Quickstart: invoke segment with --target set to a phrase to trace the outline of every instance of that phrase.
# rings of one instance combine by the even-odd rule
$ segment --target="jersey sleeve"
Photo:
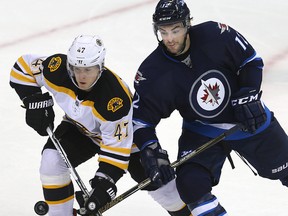
[[[262,79],[263,61],[256,51],[244,36],[234,29],[226,24],[210,21],[194,27],[195,31],[194,32],[192,28],[192,41],[196,39],[197,40],[201,41],[201,49],[207,54],[211,61],[223,68],[228,68],[232,73],[236,73],[238,77],[238,82],[239,88],[244,87],[253,87],[259,89],[261,85]]]
[[[167,62],[160,50],[156,49],[140,66],[135,78],[134,83],[135,93],[133,99],[133,116],[134,138],[134,142],[141,151],[146,146],[153,142],[159,142],[156,133],[156,128],[161,119],[169,117],[176,108],[177,92],[174,85],[170,84],[175,81],[173,75],[167,70],[166,66],[170,67],[165,63]]]
[[[236,68],[237,73],[239,82],[239,88],[246,87],[251,87],[255,88],[259,90],[261,86],[262,81],[262,77],[263,67],[264,66],[262,58],[258,54],[257,52],[248,41],[244,36],[234,29],[226,25],[218,23],[218,27],[220,32],[221,39],[226,43],[225,47],[229,53],[231,60],[238,68]]]
[[[10,73],[10,86],[15,89],[20,98],[22,99],[27,96],[38,92],[41,92],[41,88],[43,85],[43,79],[41,69],[40,69],[42,65],[43,60],[47,57],[43,56],[35,55],[27,55],[29,54],[19,57],[13,66]]]
[[[154,142],[158,142],[158,139],[156,135],[156,127],[160,120],[160,115],[155,112],[151,103],[149,103],[149,99],[145,97],[140,96],[137,91],[136,91],[133,98],[133,117],[134,137],[133,141],[141,151],[145,146],[146,146]],[[151,113],[154,112],[154,114]]]

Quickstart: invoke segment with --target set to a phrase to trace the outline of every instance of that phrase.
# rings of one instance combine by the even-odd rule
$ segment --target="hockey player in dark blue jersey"
[[[134,86],[136,91],[134,97],[133,121],[134,125],[134,141],[140,150],[142,163],[153,184],[160,186],[164,185],[174,177],[174,171],[169,165],[168,153],[162,149],[156,134],[156,127],[161,119],[169,117],[174,110],[178,110],[183,119],[182,133],[179,139],[178,148],[178,158],[182,157],[233,126],[241,123],[242,129],[229,136],[225,140],[194,157],[176,169],[176,185],[181,198],[188,206],[193,216],[218,216],[227,215],[226,211],[211,192],[213,186],[217,185],[219,181],[222,167],[230,151],[235,150],[253,166],[261,177],[275,180],[279,179],[283,185],[288,186],[288,140],[287,135],[278,122],[273,114],[261,100],[261,89],[263,62],[249,42],[238,32],[229,26],[224,24],[211,21],[191,26],[190,10],[183,0],[160,0],[153,15],[154,32],[159,42],[158,46],[141,64],[135,78]]]

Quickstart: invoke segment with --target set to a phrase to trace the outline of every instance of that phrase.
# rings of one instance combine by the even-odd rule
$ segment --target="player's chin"
[[[175,46],[171,47],[172,46],[168,47],[167,48],[167,49],[171,54],[176,55],[181,51],[177,48],[179,47],[173,47]]]
[[[85,91],[89,91],[90,90],[90,86],[86,85],[80,85],[82,84],[78,85],[78,88],[81,90]]]

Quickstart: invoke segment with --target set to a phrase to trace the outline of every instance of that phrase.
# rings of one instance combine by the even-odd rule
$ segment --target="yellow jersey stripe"
[[[36,84],[36,82],[35,78],[23,75],[18,73],[12,69],[10,73],[11,76],[17,80],[24,82]]]
[[[33,76],[33,74],[30,67],[29,66],[24,59],[23,56],[19,58],[18,57],[18,61],[20,65],[24,68],[25,72],[26,72],[32,76]]]
[[[71,184],[71,180],[69,183],[61,185],[42,185],[43,188],[48,189],[56,189],[65,187]]]
[[[117,79],[119,83],[122,87],[126,93],[128,96],[129,94],[129,99],[132,104],[132,94],[128,87],[125,85],[123,80],[121,80],[121,78],[115,73],[113,71],[106,67],[109,71],[111,71],[112,74],[113,72],[113,74]]]
[[[129,156],[131,152],[131,148],[125,148],[115,147],[107,146],[103,144],[100,144],[101,150],[105,150],[103,151],[107,150],[111,152],[115,153],[117,153],[115,154],[120,153],[122,156],[123,154]]]
[[[128,162],[126,163],[121,163],[111,160],[110,160],[106,158],[101,157],[101,156],[100,154],[98,161],[101,162],[105,162],[109,164],[113,165],[121,169],[126,171],[128,168]]]
[[[74,100],[76,97],[76,96],[74,92],[70,89],[65,87],[58,86],[52,83],[46,79],[45,80],[45,81],[49,87],[53,89],[53,90],[57,92],[61,92],[67,94],[73,98]]]

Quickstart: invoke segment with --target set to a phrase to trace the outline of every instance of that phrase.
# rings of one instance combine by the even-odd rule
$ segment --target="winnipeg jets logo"
[[[210,103],[211,103],[213,107],[216,104],[218,104],[218,100],[220,99],[219,94],[219,86],[216,82],[215,85],[212,85],[208,83],[204,83],[206,82],[203,80],[201,80],[202,84],[205,88],[204,92],[205,92],[203,97],[200,98],[204,101],[203,102],[207,104]]]
[[[139,71],[138,70],[135,76],[135,79],[134,80],[135,84],[139,84],[140,81],[146,80],[146,78],[142,76],[144,75]]]
[[[228,25],[222,23],[218,23],[218,27],[221,31],[220,34],[221,34],[226,31],[228,31],[229,33],[230,30]]]
[[[229,83],[226,78],[221,71],[215,70],[209,70],[201,75],[194,83],[191,88],[189,96],[190,98],[190,104],[192,109],[196,113],[201,117],[206,118],[212,118],[218,116],[225,108],[229,102],[229,100],[231,93],[231,89]]]
[[[197,95],[197,104],[203,109],[207,111],[212,111],[216,109],[222,104],[225,92],[224,86],[222,81],[215,77],[214,77],[206,79],[203,78],[200,80],[201,84],[199,87]]]

